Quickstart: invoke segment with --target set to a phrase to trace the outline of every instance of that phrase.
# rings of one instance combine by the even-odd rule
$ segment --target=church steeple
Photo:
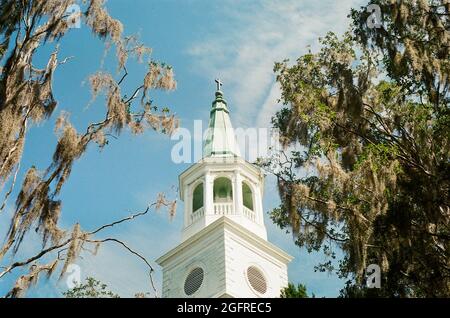
[[[210,112],[210,119],[206,138],[203,150],[203,157],[217,157],[240,156],[240,153],[238,145],[236,141],[234,130],[232,126],[226,101],[223,97],[223,93],[220,87],[224,84],[218,79],[216,79],[217,87],[215,94],[215,99],[212,103],[212,108]]]
[[[163,297],[238,297],[242,298],[257,297],[279,297],[281,289],[288,285],[287,264],[293,258],[267,240],[262,201],[264,185],[264,175],[261,169],[240,157],[226,102],[223,97],[220,80],[216,80],[217,89],[210,113],[209,130],[205,144],[203,158],[179,175],[180,198],[184,203],[184,219],[180,244],[159,258],[157,262],[163,269]]]

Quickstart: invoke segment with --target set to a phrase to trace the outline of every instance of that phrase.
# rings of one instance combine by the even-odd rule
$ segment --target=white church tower
[[[203,151],[203,159],[191,166],[179,176],[180,197],[184,202],[184,224],[182,232],[182,242],[156,261],[163,269],[163,297],[239,297],[243,298],[262,297],[279,297],[281,289],[288,285],[287,265],[293,258],[274,245],[268,242],[266,229],[264,224],[262,200],[264,187],[264,175],[260,168],[246,161],[241,157],[229,116],[229,111],[220,88],[221,82],[216,79],[217,89],[210,113],[209,128]]]

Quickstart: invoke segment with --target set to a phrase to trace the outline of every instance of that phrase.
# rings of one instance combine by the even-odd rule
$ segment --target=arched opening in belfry
[[[232,185],[231,180],[225,177],[220,177],[214,180],[213,194],[214,202],[230,202],[233,200]]]
[[[194,212],[203,207],[204,197],[203,193],[204,193],[203,187],[203,183],[199,183],[195,188],[193,192],[192,209],[193,213]]]
[[[253,211],[253,194],[251,189],[249,185],[244,182],[243,181],[242,186],[243,204],[245,207]]]

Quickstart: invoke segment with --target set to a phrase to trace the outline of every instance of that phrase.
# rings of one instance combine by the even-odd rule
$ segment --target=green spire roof
[[[230,156],[240,156],[240,152],[236,140],[234,132],[229,115],[229,111],[227,107],[227,103],[223,98],[223,94],[220,89],[221,83],[219,80],[215,80],[218,85],[215,95],[215,99],[212,104],[212,108],[210,114],[210,118],[207,135],[204,146],[203,153],[203,157]]]

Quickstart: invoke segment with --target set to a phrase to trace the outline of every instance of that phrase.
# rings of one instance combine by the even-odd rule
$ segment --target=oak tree
[[[0,245],[0,279],[21,267],[29,267],[29,272],[19,277],[7,296],[15,297],[24,295],[29,286],[36,282],[41,273],[51,275],[57,270],[63,275],[67,267],[86,245],[98,246],[106,242],[114,242],[147,263],[151,274],[152,268],[146,259],[123,242],[112,237],[100,239],[94,236],[107,228],[146,214],[152,208],[167,206],[174,212],[175,205],[162,196],[144,211],[89,231],[82,229],[78,223],[70,229],[61,229],[59,222],[64,205],[59,196],[61,190],[71,173],[74,162],[84,155],[90,146],[105,147],[111,137],[117,137],[126,129],[138,134],[150,129],[170,135],[177,126],[177,118],[166,109],[159,110],[150,97],[152,90],[172,90],[176,88],[173,71],[169,65],[151,60],[150,48],[139,42],[136,36],[124,36],[122,23],[109,15],[103,0],[84,0],[78,10],[72,10],[76,0],[0,0],[0,193],[2,197],[0,204],[0,222],[9,222],[10,226],[6,238]],[[60,57],[59,51],[62,40],[68,33],[74,23],[80,23],[92,31],[93,38],[104,42],[106,50],[116,49],[116,73],[110,73],[103,69],[90,76],[89,81],[93,97],[104,97],[105,110],[102,118],[86,122],[83,130],[78,130],[71,124],[68,112],[61,108],[56,115],[58,102],[53,91],[55,72],[66,63],[72,62],[68,56]],[[55,128],[57,144],[53,154],[49,154],[52,163],[47,167],[21,167],[21,161],[25,143],[31,127],[48,120],[53,116],[58,116]],[[20,249],[29,230],[35,230],[42,239],[42,249],[24,260],[15,260],[9,264],[4,255],[14,255]],[[132,60],[144,64],[147,69],[145,77],[137,83],[132,91],[123,91],[123,85],[128,79],[127,65]],[[44,58],[43,48],[52,48],[53,52],[46,57],[47,63],[43,65],[35,62],[37,57]],[[5,211],[8,199],[16,199],[11,218]],[[27,169],[20,188],[17,175],[20,169]]]
[[[323,250],[330,259],[317,266],[317,270],[331,270],[350,280],[347,291],[356,290],[364,295],[366,271],[368,264],[377,264],[381,267],[382,277],[381,289],[371,290],[371,295],[389,296],[450,297],[450,118],[449,99],[450,49],[450,1],[441,0],[396,1],[377,0],[370,3],[378,6],[381,16],[377,17],[365,7],[350,12],[352,22],[350,30],[341,37],[329,32],[321,41],[321,50],[300,56],[294,64],[287,61],[276,63],[275,70],[282,92],[281,100],[285,106],[273,119],[274,126],[280,129],[284,150],[259,163],[276,174],[282,204],[271,212],[272,220],[283,228],[291,228],[297,244],[310,250]],[[337,247],[343,251],[344,257],[337,265],[334,260]],[[379,25],[367,22],[378,18]]]

